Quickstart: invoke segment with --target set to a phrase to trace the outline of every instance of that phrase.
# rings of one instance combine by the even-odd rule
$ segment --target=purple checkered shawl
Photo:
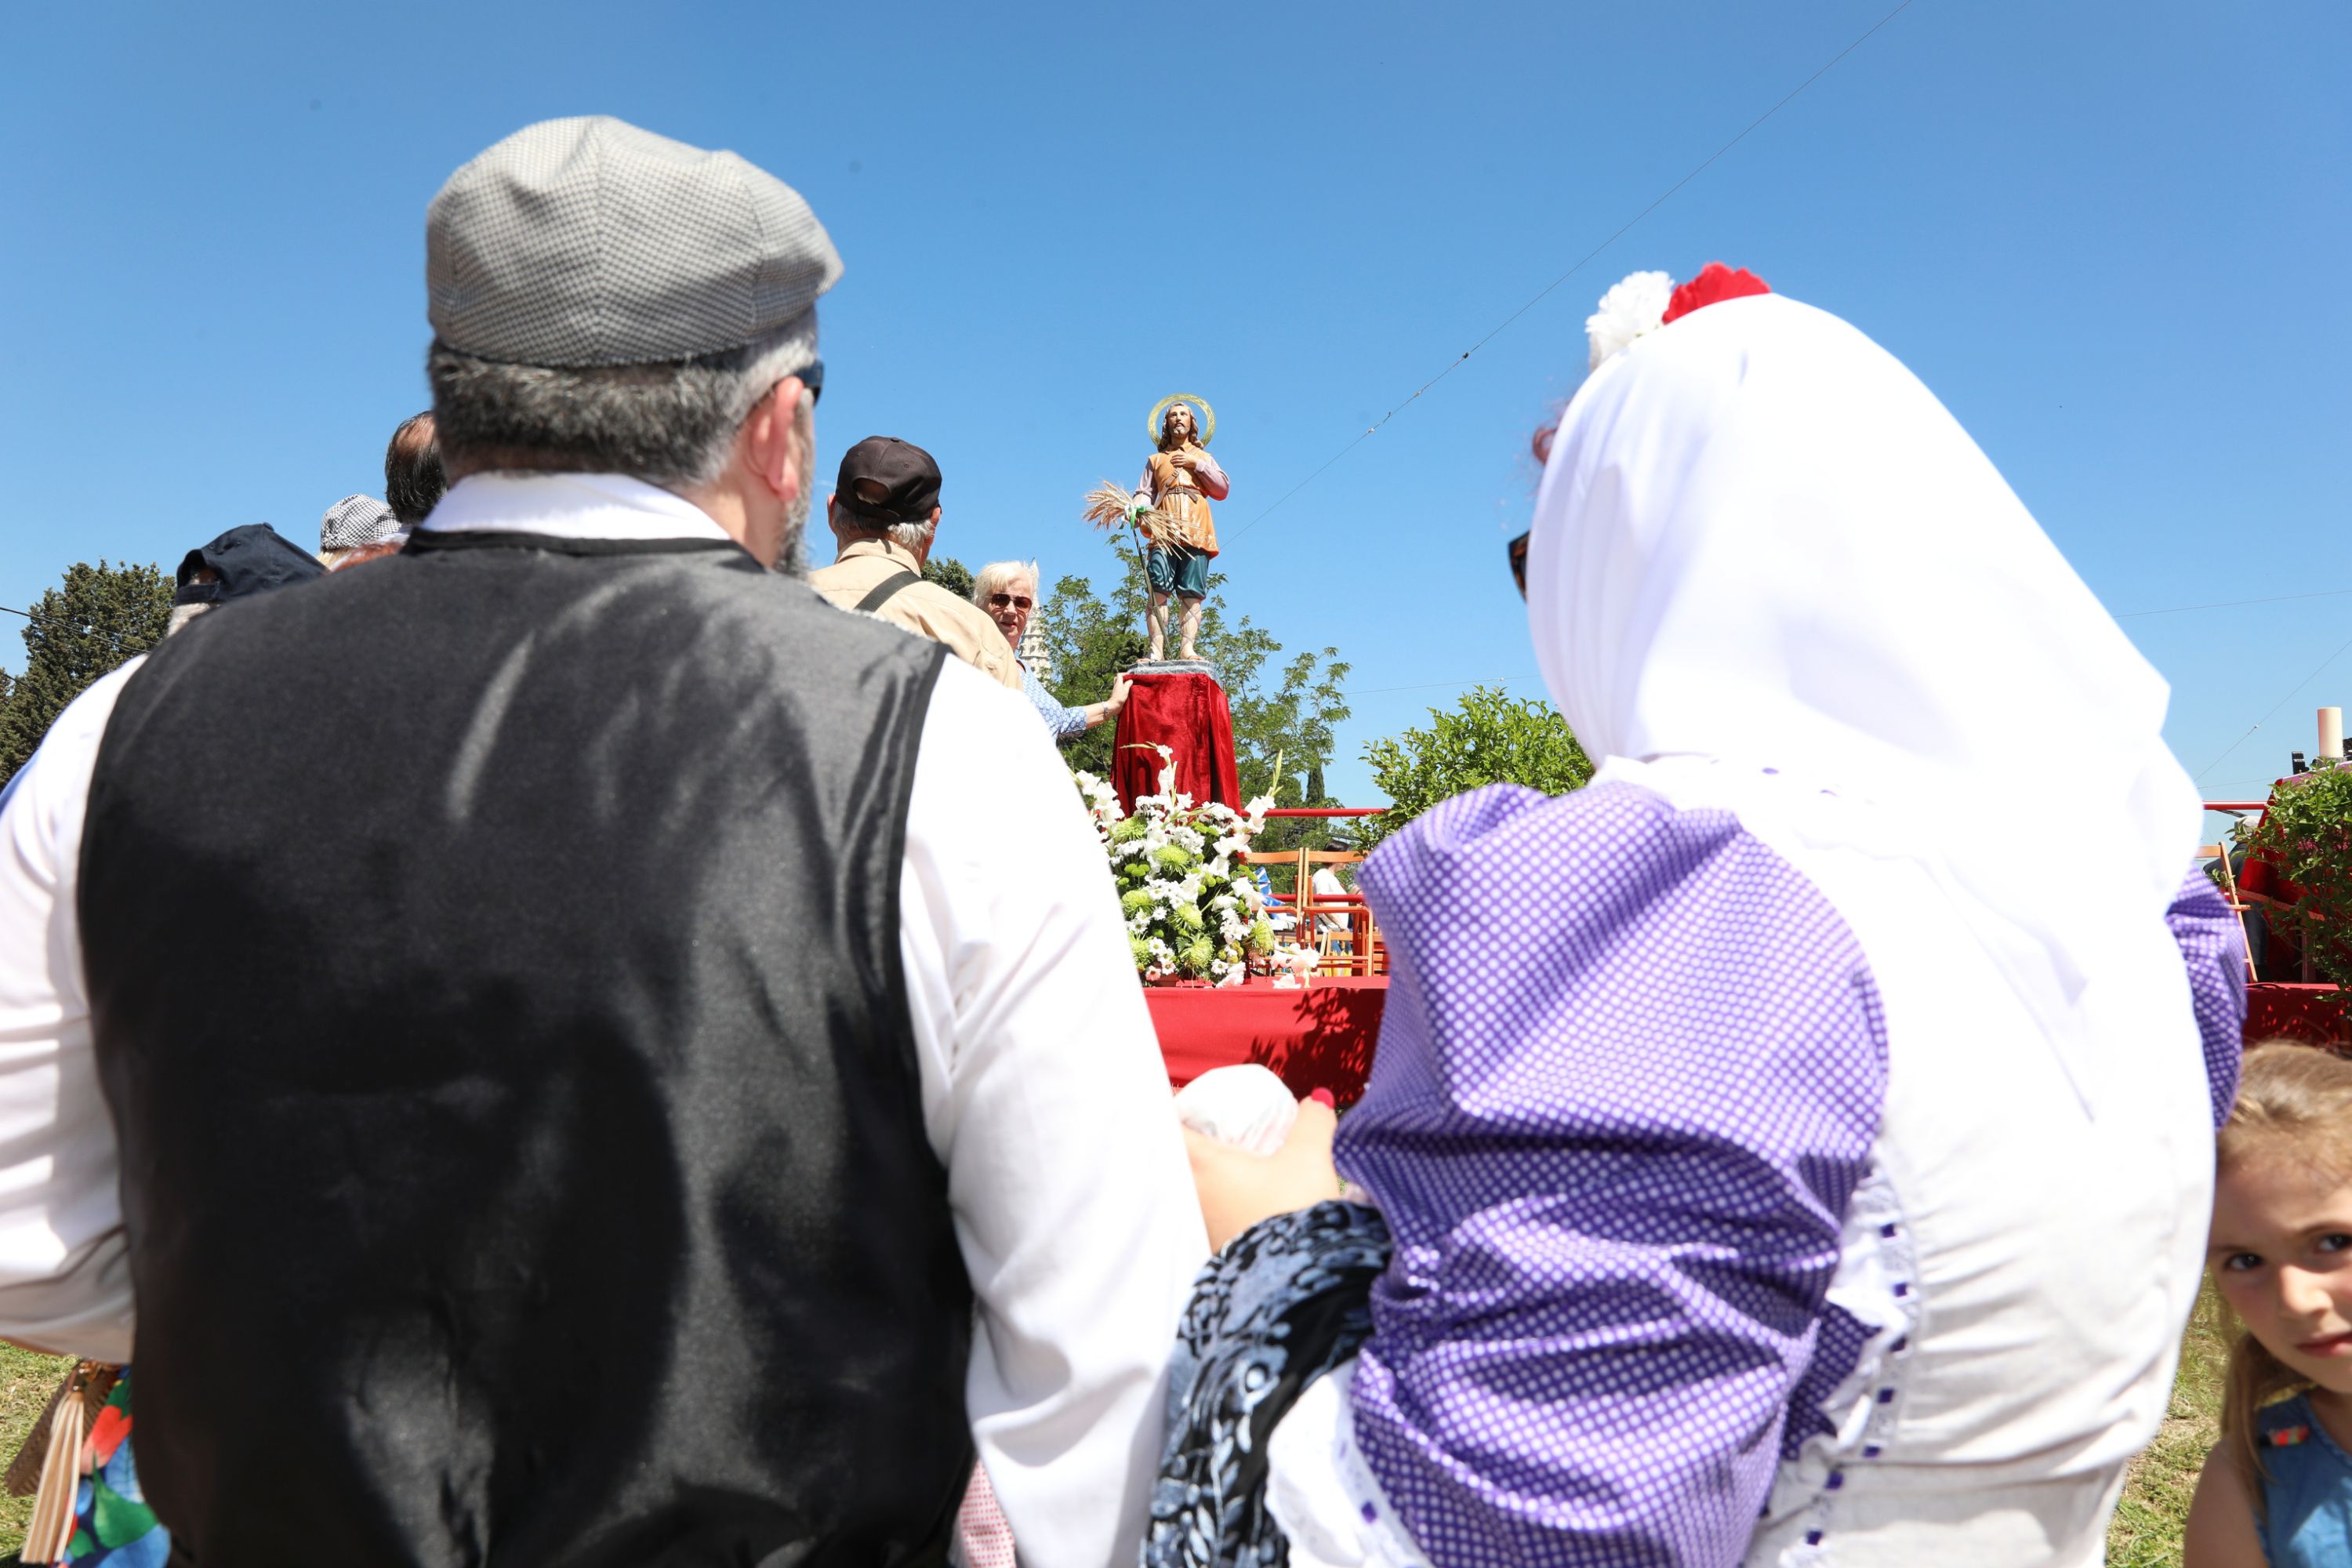
[[[1341,1125],[1338,1163],[1380,1202],[1396,1242],[1354,1384],[1356,1433],[1383,1488],[1439,1568],[1511,1564],[1737,1564],[1748,1544],[1785,1443],[1824,1426],[1814,1402],[1853,1367],[1864,1331],[1824,1308],[1850,1195],[1868,1164],[1883,1106],[1888,1054],[1876,991],[1858,942],[1814,885],[1720,810],[1681,811],[1643,789],[1603,784],[1557,799],[1499,784],[1441,804],[1369,858],[1360,883],[1387,936],[1395,966],[1375,1066],[1362,1101]],[[2168,913],[2189,973],[2219,1117],[2233,1094],[2243,990],[2226,910],[2196,874]]]
[[[1373,1075],[1339,1136],[1339,1165],[1379,1201],[1397,1242],[1354,1384],[1357,1435],[1379,1479],[1435,1563],[1733,1564],[1750,1536],[1778,1459],[1786,1409],[1813,1352],[1822,1300],[1838,1262],[1844,1207],[1868,1161],[1883,1102],[1887,1062],[1876,994],[1858,942],[1814,886],[1721,811],[1679,811],[1644,790],[1604,784],[1556,799],[1497,785],[1440,805],[1369,858],[1360,881],[1391,945],[1394,969]]]
[[[2225,1122],[2235,1098],[2242,1058],[2242,1036],[2247,1006],[2244,936],[2239,919],[2202,869],[2193,869],[2167,912],[2168,922],[2187,964],[2195,1016],[2200,1028],[2217,1129]]]

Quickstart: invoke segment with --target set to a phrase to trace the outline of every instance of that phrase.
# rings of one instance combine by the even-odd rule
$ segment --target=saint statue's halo
[[[1197,414],[1196,423],[1199,427],[1194,437],[1196,444],[1205,448],[1211,442],[1217,426],[1213,410],[1206,400],[1192,394],[1176,394],[1165,398],[1154,406],[1147,419],[1147,435],[1155,445],[1160,440],[1162,415],[1173,405],[1182,403],[1192,405]]]

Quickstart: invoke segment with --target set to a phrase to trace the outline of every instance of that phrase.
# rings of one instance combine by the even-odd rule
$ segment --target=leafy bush
[[[974,584],[974,574],[955,558],[933,556],[926,562],[921,574],[925,580],[946,589],[960,598],[970,601]]]
[[[2259,821],[2239,823],[2232,835],[2252,858],[2266,859],[2298,895],[2292,903],[2271,904],[2264,912],[2271,929],[2299,942],[2315,972],[2335,985],[2352,988],[2352,765],[2327,766],[2324,761],[2318,770],[2286,781],[2274,790]]]
[[[1393,805],[1381,817],[1367,818],[1356,833],[1357,847],[1367,849],[1442,800],[1491,783],[1514,783],[1551,795],[1580,788],[1592,776],[1592,765],[1563,717],[1546,701],[1509,699],[1501,689],[1479,686],[1465,693],[1454,711],[1430,710],[1431,724],[1366,744],[1362,752],[1378,785]]]

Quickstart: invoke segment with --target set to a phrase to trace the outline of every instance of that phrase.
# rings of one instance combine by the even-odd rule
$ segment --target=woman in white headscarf
[[[2126,1460],[2158,1428],[2203,1253],[2215,1125],[2233,1092],[2242,990],[2226,907],[2189,869],[2199,797],[2158,735],[2168,692],[1958,425],[1909,372],[1852,326],[1717,267],[1672,296],[1662,274],[1629,279],[1594,318],[1595,367],[1555,432],[1522,569],[1536,649],[1552,695],[1601,768],[1590,787],[1559,799],[1498,785],[1445,802],[1382,845],[1361,876],[1396,968],[1371,1081],[1336,1140],[1338,1171],[1372,1196],[1394,1241],[1359,1358],[1310,1384],[1266,1434],[1268,1503],[1297,1564],[2061,1565],[2097,1563]],[[1252,1195],[1245,1157],[1196,1148],[1206,1208],[1227,1230],[1312,1196],[1295,1184]],[[2068,874],[2037,874],[2014,825],[2026,811]]]

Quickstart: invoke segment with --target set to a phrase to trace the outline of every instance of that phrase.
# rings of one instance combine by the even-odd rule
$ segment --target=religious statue
[[[1171,595],[1180,601],[1180,659],[1197,660],[1196,642],[1211,561],[1218,552],[1210,501],[1228,498],[1229,478],[1205,449],[1214,436],[1214,415],[1205,399],[1178,394],[1158,404],[1146,426],[1157,447],[1148,458],[1127,515],[1140,530],[1151,602],[1148,623],[1152,661],[1163,659]],[[1192,402],[1203,412],[1196,416]]]

